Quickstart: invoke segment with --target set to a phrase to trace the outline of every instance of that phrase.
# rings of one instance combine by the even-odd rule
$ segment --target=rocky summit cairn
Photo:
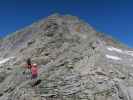
[[[74,16],[66,15],[53,14],[21,30],[15,32],[6,37],[0,41],[0,55],[1,53],[0,62],[0,100],[133,100],[133,51],[122,44],[118,42],[112,38],[102,33],[97,32],[88,24],[78,18]],[[34,82],[30,77],[30,75],[24,67],[27,58],[31,57],[32,62],[38,63],[39,69],[39,73],[38,80]]]

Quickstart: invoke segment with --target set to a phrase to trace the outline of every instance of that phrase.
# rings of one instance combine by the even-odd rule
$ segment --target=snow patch
[[[123,54],[126,54],[132,56],[133,56],[133,51],[128,51],[120,49],[110,46],[106,48],[108,49],[106,50],[113,51]]]
[[[119,57],[110,55],[106,55],[106,56],[108,59],[119,60],[123,60]]]
[[[7,58],[0,60],[0,65],[5,63],[14,58],[15,57],[10,57],[8,58]]]
[[[115,51],[121,53],[122,53],[124,52],[120,49],[112,47],[108,47],[106,48],[110,51]]]
[[[132,56],[133,56],[133,51],[125,51],[125,54]]]

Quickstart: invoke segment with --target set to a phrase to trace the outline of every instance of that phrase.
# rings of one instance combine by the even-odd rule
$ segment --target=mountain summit
[[[109,36],[99,32],[97,32],[88,24],[78,18],[74,16],[54,14],[33,24],[19,31],[14,32],[9,36],[3,39],[0,43],[0,52],[1,56],[0,65],[0,100],[133,100],[133,51],[130,50],[125,46]],[[24,69],[25,62],[27,58],[31,58],[33,62],[38,64],[39,68],[39,73],[38,80],[35,86],[32,86],[33,81],[30,77],[30,73],[27,73],[25,67]]]

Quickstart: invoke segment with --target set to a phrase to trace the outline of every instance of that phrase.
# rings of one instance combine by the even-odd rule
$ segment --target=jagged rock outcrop
[[[133,52],[126,47],[119,43],[115,41],[111,38],[101,33],[96,32],[91,26],[84,22],[80,20],[76,17],[67,15],[66,16],[58,15],[52,15],[48,17],[23,29],[12,34],[1,41],[0,54],[1,52],[0,69],[0,100],[133,100],[133,63]],[[30,75],[24,67],[25,61],[28,57],[32,57],[32,62],[36,62],[39,66],[39,75],[37,83],[33,85],[34,81],[30,79]]]

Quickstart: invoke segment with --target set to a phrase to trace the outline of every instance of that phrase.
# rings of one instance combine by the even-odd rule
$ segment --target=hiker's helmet
[[[33,66],[37,67],[37,64],[35,63],[34,62]]]

